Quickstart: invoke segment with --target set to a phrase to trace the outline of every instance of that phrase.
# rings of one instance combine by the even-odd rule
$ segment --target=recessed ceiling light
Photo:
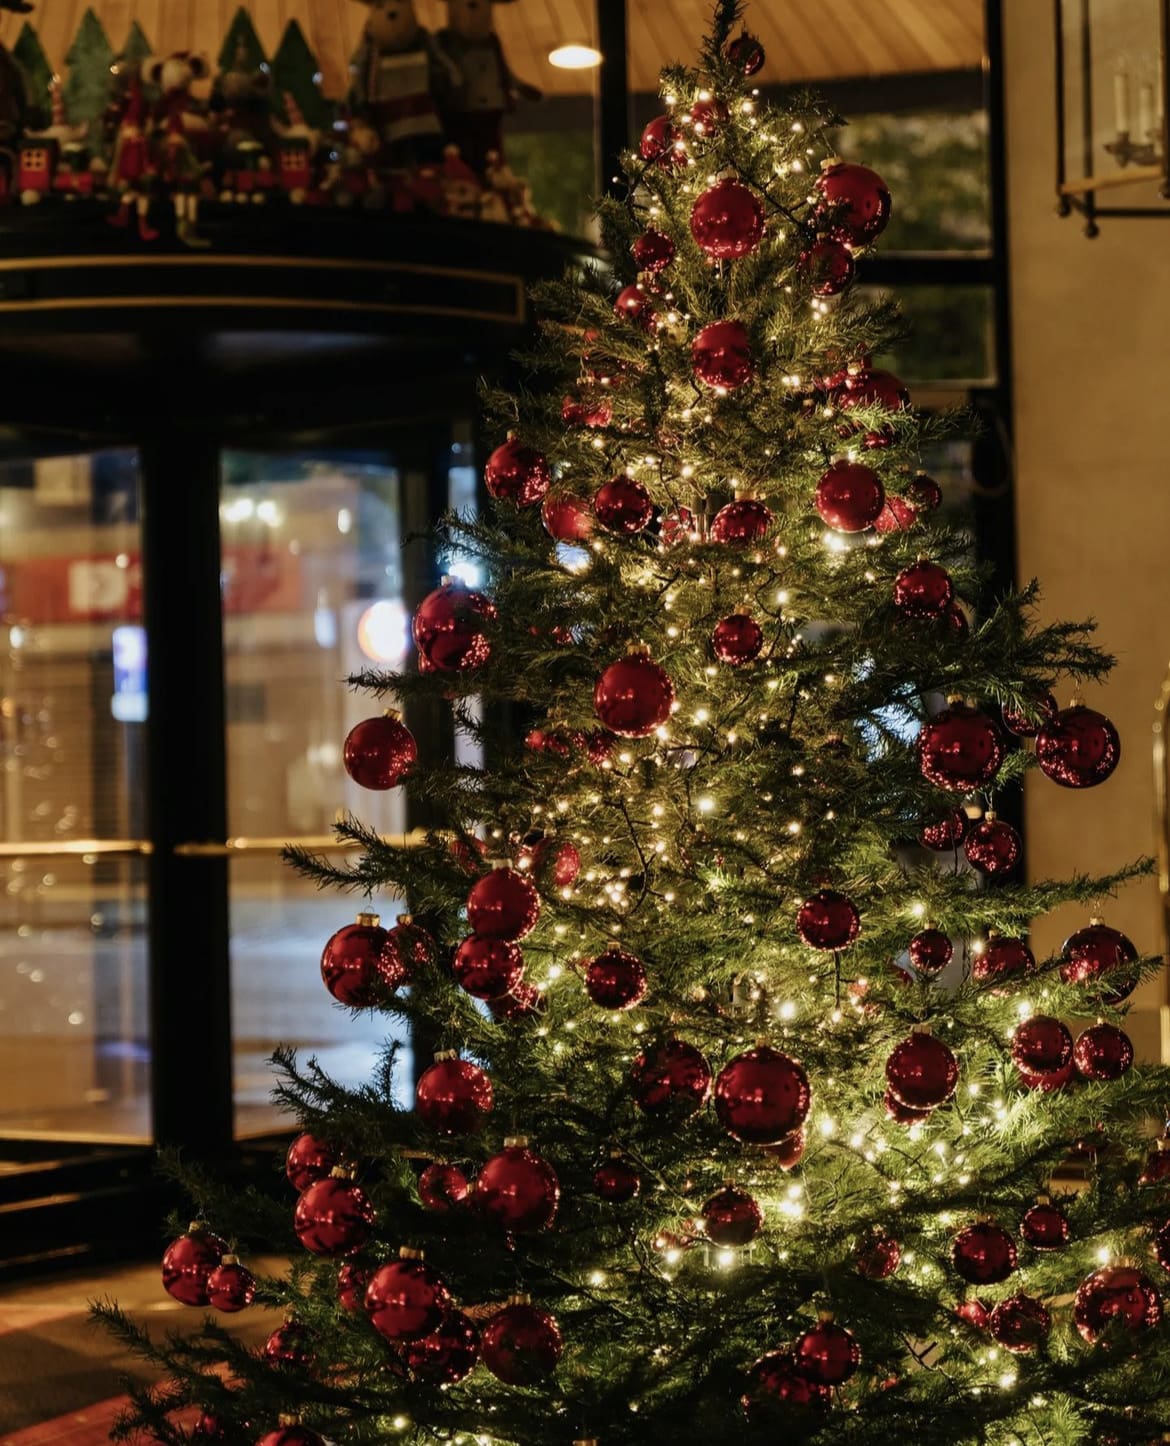
[[[599,66],[603,58],[601,52],[593,46],[578,42],[560,45],[549,53],[548,59],[553,66],[564,69],[587,69]]]

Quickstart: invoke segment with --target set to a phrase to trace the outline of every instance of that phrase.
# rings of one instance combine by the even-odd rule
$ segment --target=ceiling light
[[[603,58],[601,52],[593,46],[578,41],[561,45],[549,52],[548,60],[554,67],[565,69],[589,69],[599,66]]]

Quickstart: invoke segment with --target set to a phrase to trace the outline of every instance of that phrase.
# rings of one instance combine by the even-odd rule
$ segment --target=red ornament
[[[486,489],[493,498],[524,507],[537,503],[546,495],[551,482],[551,473],[547,462],[542,454],[511,436],[491,453],[486,463],[484,477]]]
[[[483,863],[487,853],[487,840],[472,835],[453,836],[448,845],[449,853],[464,873],[478,877],[482,871]]]
[[[425,672],[470,670],[482,666],[490,657],[490,644],[480,629],[482,621],[494,619],[497,613],[493,603],[481,594],[447,580],[421,602],[412,620],[412,636],[419,654],[420,670]]]
[[[551,538],[559,542],[573,543],[587,540],[592,534],[594,520],[589,505],[585,500],[563,493],[549,494],[542,503],[541,512],[543,525]]]
[[[460,1135],[475,1132],[493,1108],[493,1089],[491,1080],[483,1069],[469,1061],[460,1059],[453,1051],[436,1054],[435,1062],[420,1076],[416,1089],[415,1111],[424,1124],[441,1134]]]
[[[709,1065],[700,1052],[692,1046],[680,1040],[670,1040],[643,1051],[634,1060],[631,1073],[636,1103],[647,1113],[656,1114],[667,1112],[693,1115],[706,1101],[710,1093],[712,1078]]]
[[[894,1275],[901,1264],[902,1254],[899,1242],[880,1229],[875,1229],[861,1239],[858,1243],[855,1254],[856,1268],[863,1277],[877,1281],[884,1280]]]
[[[523,938],[535,927],[541,907],[539,894],[531,881],[522,874],[506,866],[498,866],[475,883],[469,892],[467,899],[468,920],[474,932],[489,939],[513,941]]]
[[[1027,1210],[1022,1218],[1020,1228],[1021,1237],[1033,1248],[1040,1251],[1062,1250],[1069,1240],[1069,1224],[1064,1212],[1043,1198]]]
[[[1019,863],[1022,852],[1022,841],[1017,831],[1009,824],[996,818],[990,811],[981,822],[977,824],[966,840],[964,850],[968,862],[976,869],[990,879],[1002,877],[1010,873]]]
[[[1154,1242],[1155,1255],[1162,1268],[1170,1273],[1170,1221],[1166,1221],[1155,1231]]]
[[[1045,1093],[1062,1089],[1073,1079],[1074,1067],[1071,1062],[1060,1070],[1047,1073],[1036,1073],[1023,1068],[1018,1069],[1020,1083],[1029,1090],[1038,1090]]]
[[[1004,725],[1014,735],[1027,738],[1034,738],[1045,724],[1055,719],[1059,711],[1058,704],[1051,693],[1046,693],[1035,703],[1041,715],[1039,721],[1001,705],[1001,714]]]
[[[991,1311],[984,1302],[972,1298],[961,1302],[955,1307],[955,1314],[974,1330],[984,1331],[989,1327]]]
[[[941,505],[943,497],[942,490],[938,482],[923,472],[918,472],[907,485],[906,492],[907,498],[917,513],[933,512]]]
[[[398,1260],[384,1264],[375,1271],[366,1290],[364,1306],[374,1328],[391,1344],[422,1339],[439,1327],[451,1303],[449,1290],[435,1270],[424,1262],[420,1252],[403,1249]]]
[[[952,1051],[932,1034],[917,1030],[895,1047],[886,1061],[885,1072],[890,1092],[904,1105],[915,1111],[932,1110],[951,1100],[956,1088],[959,1074],[958,1064]]]
[[[635,1198],[639,1194],[641,1187],[640,1177],[634,1167],[617,1154],[595,1169],[593,1180],[593,1191],[603,1200],[612,1204],[624,1204]]]
[[[807,1140],[805,1131],[803,1127],[794,1131],[774,1145],[763,1147],[765,1151],[780,1168],[792,1169],[800,1162],[805,1151]]]
[[[396,924],[388,933],[400,956],[406,963],[409,972],[413,975],[416,970],[433,967],[438,957],[438,947],[434,938],[429,931],[416,923],[410,914],[397,915]]]
[[[970,822],[966,813],[961,810],[953,810],[943,818],[934,824],[924,825],[920,830],[919,839],[923,846],[935,851],[945,851],[957,848],[966,835]]]
[[[728,63],[740,70],[746,78],[753,76],[763,67],[766,57],[765,50],[757,38],[745,30],[740,35],[729,42],[725,52]]]
[[[513,991],[523,976],[524,964],[522,952],[517,944],[506,940],[486,938],[473,933],[463,940],[456,951],[452,963],[452,971],[456,980],[470,995],[486,1001],[501,997]]]
[[[908,1127],[923,1123],[928,1120],[933,1113],[933,1109],[915,1109],[904,1104],[893,1093],[891,1089],[886,1090],[883,1100],[886,1116],[895,1123]]]
[[[1137,1184],[1144,1187],[1162,1183],[1170,1177],[1170,1138],[1164,1135],[1157,1140],[1154,1148],[1147,1156]]]
[[[762,501],[749,497],[738,497],[733,501],[726,504],[716,513],[709,531],[709,540],[724,545],[747,546],[764,541],[773,520],[773,513]]]
[[[908,946],[908,952],[911,962],[919,973],[929,975],[936,975],[949,964],[953,956],[953,946],[948,936],[937,928],[927,928],[912,938]]]
[[[684,542],[693,542],[698,540],[697,526],[694,515],[688,508],[680,507],[660,516],[657,525],[657,531],[661,548],[665,550],[677,546]]]
[[[707,1237],[714,1244],[721,1247],[740,1247],[748,1245],[759,1232],[763,1224],[763,1215],[758,1203],[748,1194],[729,1184],[706,1201],[701,1212]]]
[[[902,570],[896,577],[893,588],[893,604],[902,616],[912,619],[937,619],[945,613],[953,601],[954,592],[950,577],[946,569],[930,561],[919,561]]]
[[[822,889],[805,900],[798,912],[796,920],[797,933],[805,944],[819,951],[832,952],[849,947],[860,935],[860,915],[855,905],[845,895],[830,889]]]
[[[714,1094],[716,1115],[723,1126],[736,1140],[753,1145],[776,1145],[805,1123],[811,1103],[811,1090],[807,1074],[798,1062],[767,1045],[760,1045],[733,1058],[721,1071],[716,1081]]]
[[[340,1169],[332,1175],[309,1186],[299,1197],[294,1214],[294,1229],[302,1245],[311,1252],[325,1256],[350,1255],[361,1249],[368,1239],[376,1220],[374,1209],[363,1190]]]
[[[266,1433],[258,1442],[256,1446],[328,1446],[327,1442],[319,1433],[299,1423],[292,1423]]]
[[[840,408],[847,412],[859,408],[879,407],[892,413],[908,409],[912,400],[902,380],[891,373],[880,370],[868,370],[856,375],[850,374],[846,379],[844,391],[837,400]],[[895,436],[893,430],[888,424],[878,430],[866,432],[863,444],[870,449],[879,449],[888,446]],[[850,435],[850,428],[845,428],[841,435]]]
[[[420,1201],[425,1208],[436,1213],[448,1213],[467,1202],[471,1187],[463,1171],[454,1165],[437,1162],[427,1166],[419,1177],[418,1186]]]
[[[855,247],[868,245],[886,228],[891,212],[891,195],[883,180],[876,172],[860,164],[837,162],[826,167],[816,179],[815,188],[820,198],[815,213],[817,226],[831,236]]]
[[[606,530],[614,534],[632,536],[644,530],[653,518],[654,504],[646,488],[639,483],[625,476],[618,476],[601,486],[593,496],[593,510],[597,519]]]
[[[855,262],[851,251],[843,242],[827,237],[820,237],[800,255],[797,265],[797,271],[810,286],[814,295],[823,297],[837,295],[851,283],[855,274]]]
[[[841,1384],[854,1374],[861,1361],[860,1347],[851,1331],[834,1323],[831,1318],[821,1318],[818,1324],[799,1338],[793,1346],[797,1370],[807,1379],[820,1386],[831,1387]]]
[[[634,260],[640,271],[658,274],[671,264],[677,252],[672,238],[651,227],[635,240],[631,248]]]
[[[755,620],[745,613],[736,613],[721,620],[714,628],[711,640],[713,652],[718,660],[732,666],[738,666],[754,660],[762,650],[765,639],[763,629]]]
[[[435,1385],[453,1385],[464,1379],[474,1368],[480,1355],[480,1334],[474,1323],[461,1311],[449,1310],[435,1331],[408,1344],[405,1353],[406,1364],[414,1377]]]
[[[361,912],[354,924],[345,926],[333,934],[325,945],[321,960],[322,979],[330,993],[341,1003],[351,1008],[373,1008],[383,1001],[385,996],[407,980],[408,971],[395,942],[387,930],[380,927],[380,917],[375,913]]]
[[[1089,1275],[1078,1287],[1074,1302],[1074,1322],[1080,1335],[1091,1344],[1095,1344],[1106,1332],[1121,1334],[1125,1332],[1135,1333],[1155,1328],[1162,1321],[1162,1303],[1159,1293],[1147,1276],[1135,1267],[1118,1265],[1101,1268]]]
[[[1051,1315],[1041,1301],[1022,1292],[1018,1292],[1000,1301],[992,1310],[989,1321],[990,1335],[1009,1352],[1018,1354],[1032,1352],[1046,1340],[1051,1328]]]
[[[532,1386],[554,1372],[564,1346],[559,1328],[551,1314],[533,1305],[528,1296],[515,1296],[488,1321],[483,1331],[481,1349],[484,1364],[500,1381],[513,1386]]]
[[[610,731],[623,737],[635,739],[648,737],[669,719],[675,699],[673,683],[665,671],[653,661],[647,649],[636,649],[609,665],[599,677],[594,690],[594,709],[599,719]]]
[[[614,304],[614,312],[619,318],[633,323],[646,330],[652,330],[657,324],[657,316],[644,290],[639,285],[631,284],[623,288],[619,293]]]
[[[954,1267],[961,1277],[970,1283],[979,1285],[996,1284],[1005,1281],[1017,1266],[1017,1250],[1011,1236],[999,1226],[991,1222],[977,1222],[959,1231],[952,1242],[951,1257]]]
[[[605,1009],[622,1010],[632,1008],[644,998],[647,986],[646,968],[637,957],[613,943],[587,965],[585,976],[585,989],[591,1000]]]
[[[799,1372],[793,1348],[783,1348],[767,1353],[756,1361],[750,1369],[741,1405],[753,1425],[775,1424],[789,1431],[802,1410],[828,1411],[831,1401],[831,1390],[815,1383]]]
[[[822,520],[834,530],[849,533],[862,532],[876,521],[885,503],[885,493],[878,475],[864,465],[838,460],[822,475],[815,492],[815,506]]]
[[[1073,1063],[1078,1073],[1086,1079],[1096,1081],[1115,1081],[1128,1071],[1134,1060],[1134,1048],[1128,1036],[1116,1026],[1102,1022],[1083,1031],[1077,1039],[1073,1051]]]
[[[531,869],[543,886],[563,889],[570,887],[579,874],[582,862],[580,852],[570,840],[546,837],[536,842],[528,852]]]
[[[413,768],[418,758],[416,741],[397,712],[389,710],[381,716],[370,718],[356,724],[346,737],[343,749],[344,767],[351,778],[362,787],[373,790],[385,790],[398,786]]]
[[[734,390],[749,383],[754,375],[754,365],[748,334],[742,323],[735,321],[723,321],[709,324],[700,331],[692,346],[692,365],[696,377],[708,386],[725,391]]]
[[[486,1001],[490,1012],[496,1021],[521,1019],[539,1014],[544,1009],[544,999],[538,988],[522,980],[508,993]]]
[[[1065,1069],[1071,1061],[1073,1053],[1072,1035],[1060,1020],[1037,1014],[1022,1022],[1017,1028],[1012,1038],[1011,1051],[1013,1060],[1020,1069],[1031,1076],[1052,1075]]]
[[[705,99],[700,98],[693,104],[689,113],[694,133],[698,136],[705,139],[713,137],[730,119],[730,112],[726,103],[718,97],[712,97]]]
[[[917,510],[905,499],[895,494],[886,494],[885,503],[873,525],[878,533],[884,535],[899,531],[908,531],[918,524],[919,518]]]
[[[963,703],[953,703],[923,724],[918,741],[919,764],[923,776],[939,788],[964,793],[991,783],[1003,762],[1004,746],[1002,738],[994,723],[982,712]]]
[[[332,1146],[309,1133],[303,1133],[291,1142],[286,1155],[286,1174],[289,1181],[299,1193],[313,1183],[328,1176],[338,1163],[338,1157]]]
[[[355,1314],[364,1310],[364,1296],[373,1271],[348,1261],[338,1268],[337,1283],[337,1297],[342,1309]]]
[[[691,234],[699,248],[711,259],[737,259],[758,249],[764,230],[764,209],[758,198],[745,186],[733,179],[725,179],[717,182],[699,195],[692,208],[690,218]]]
[[[1120,759],[1120,738],[1114,726],[1103,714],[1075,703],[1044,724],[1036,736],[1036,755],[1041,771],[1054,782],[1069,788],[1088,788],[1102,783],[1111,775]]]
[[[982,950],[975,955],[972,967],[972,975],[975,981],[984,984],[1001,984],[1014,979],[1019,979],[1032,972],[1036,966],[1035,958],[1029,948],[1018,938],[992,935],[986,942]],[[1009,991],[993,987],[992,993],[1001,994]]]
[[[226,1249],[225,1242],[211,1232],[201,1222],[192,1222],[187,1233],[179,1237],[168,1246],[162,1258],[162,1284],[167,1293],[185,1305],[201,1307],[208,1304],[207,1283],[211,1272],[220,1264]]]
[[[1060,970],[1061,979],[1066,983],[1092,985],[1092,998],[1109,1005],[1119,1004],[1131,994],[1139,981],[1139,971],[1134,967],[1139,957],[1137,949],[1127,936],[1094,917],[1088,926],[1076,931],[1064,941],[1061,952],[1064,962]]]
[[[566,425],[598,429],[609,426],[613,418],[612,408],[609,402],[604,400],[593,402],[582,401],[572,396],[567,396],[562,400],[561,416]],[[546,509],[549,504],[550,498],[547,494],[542,504],[542,519],[546,518]],[[546,519],[546,528],[551,532]]]
[[[555,1170],[529,1147],[524,1137],[515,1137],[505,1141],[505,1148],[484,1164],[478,1176],[475,1195],[476,1203],[491,1220],[511,1232],[523,1233],[539,1231],[551,1224],[555,1216],[560,1196],[560,1186]]]
[[[644,160],[656,162],[660,167],[667,169],[686,165],[687,157],[681,147],[681,133],[668,115],[662,115],[651,120],[644,129],[640,140],[639,151]]]
[[[223,1256],[220,1264],[207,1277],[207,1292],[208,1302],[213,1308],[228,1313],[234,1313],[244,1309],[254,1301],[256,1290],[256,1281],[251,1271],[239,1262],[238,1257],[230,1254]]]
[[[294,1321],[287,1321],[268,1336],[263,1349],[264,1359],[273,1366],[294,1371],[306,1371],[312,1368],[314,1361],[309,1334],[304,1326]]]

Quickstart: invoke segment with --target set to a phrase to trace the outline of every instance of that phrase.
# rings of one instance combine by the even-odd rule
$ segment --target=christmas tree
[[[76,126],[84,122],[96,125],[105,112],[109,99],[110,72],[116,56],[100,20],[92,8],[87,8],[65,59],[69,72],[64,89],[64,103],[70,122]]]
[[[1102,785],[1118,762],[1118,734],[1097,710],[1051,695],[1109,671],[1085,624],[1038,625],[1035,588],[992,597],[919,459],[957,420],[919,415],[896,377],[873,364],[899,332],[897,309],[854,290],[856,257],[881,235],[892,201],[879,175],[832,159],[833,114],[812,96],[766,106],[752,79],[765,60],[733,0],[721,0],[698,67],[664,73],[664,109],[625,164],[626,191],[600,208],[611,261],[545,287],[524,389],[486,398],[503,440],[486,463],[487,515],[443,521],[440,546],[484,572],[482,587],[442,581],[413,618],[417,666],[356,680],[375,696],[450,706],[486,763],[420,769],[414,737],[393,710],[358,725],[345,742],[348,772],[371,790],[402,785],[444,823],[411,849],[348,819],[338,833],[364,846],[352,867],[297,854],[299,868],[364,900],[408,897],[414,914],[388,930],[365,911],[325,945],[324,984],[350,1009],[377,1008],[420,1049],[412,1110],[395,1103],[399,1051],[357,1092],[282,1052],[279,1094],[301,1120],[283,1197],[235,1196],[205,1177],[187,1178],[201,1220],[167,1248],[163,1282],[181,1301],[232,1310],[254,1299],[289,1312],[262,1352],[247,1351],[212,1319],[199,1337],[151,1344],[111,1305],[99,1314],[167,1371],[172,1385],[137,1393],[133,1420],[168,1442],[186,1439],[173,1409],[197,1402],[201,1439],[567,1446],[572,1442],[1058,1443],[1151,1442],[1170,1424],[1170,1363],[1159,1295],[1170,1260],[1170,1152],[1143,1138],[1170,1093],[1166,1071],[1135,1064],[1123,1017],[1136,982],[1156,966],[1092,909],[1144,865],[1106,877],[1024,883],[1017,831],[994,811],[1034,768],[1040,788]],[[1087,911],[1058,958],[1036,960],[1026,942],[1031,920],[1070,900]],[[288,1275],[255,1280],[235,1250],[287,1249]]]

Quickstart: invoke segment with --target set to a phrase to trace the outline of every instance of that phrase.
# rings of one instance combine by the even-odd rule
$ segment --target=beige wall
[[[1087,240],[1079,217],[1058,218],[1054,205],[1053,62],[1051,7],[1040,0],[1013,0],[1005,6],[1006,84],[1020,577],[1041,579],[1044,619],[1096,617],[1101,644],[1120,659],[1110,681],[1085,696],[1113,718],[1122,736],[1122,760],[1112,779],[1096,790],[1072,793],[1038,777],[1029,780],[1026,807],[1031,866],[1034,877],[1107,870],[1154,848],[1151,748],[1152,706],[1170,657],[1170,475],[1164,438],[1170,361],[1170,220],[1103,220],[1099,237]],[[1105,919],[1127,932],[1144,954],[1162,950],[1158,891],[1153,879],[1130,886],[1105,910]],[[1047,953],[1085,913],[1068,908],[1037,922],[1035,940]],[[1148,1015],[1133,1031],[1145,1048],[1156,1047],[1156,1015]],[[1154,1007],[1162,999],[1160,981],[1143,989],[1140,1003]]]

